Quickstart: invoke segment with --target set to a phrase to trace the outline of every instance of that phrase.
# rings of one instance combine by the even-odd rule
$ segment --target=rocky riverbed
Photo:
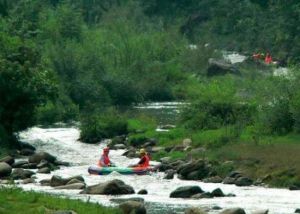
[[[19,170],[13,169],[11,173],[22,177],[16,177],[16,183],[24,189],[47,192],[95,202],[110,206],[117,206],[116,200],[120,199],[137,197],[144,200],[148,213],[160,213],[175,212],[179,213],[189,207],[200,207],[207,210],[210,213],[221,213],[216,208],[224,209],[238,207],[242,207],[248,214],[258,210],[269,210],[269,213],[280,214],[294,213],[300,206],[300,192],[283,189],[268,188],[253,186],[240,187],[236,185],[232,185],[220,183],[205,183],[200,181],[188,180],[180,180],[176,173],[173,179],[164,179],[165,174],[161,172],[154,173],[149,175],[140,176],[134,175],[130,176],[113,173],[107,176],[101,176],[89,175],[87,171],[88,166],[95,164],[101,152],[101,149],[106,145],[105,142],[93,145],[81,143],[77,140],[79,136],[79,131],[76,127],[68,128],[51,128],[45,129],[36,127],[20,134],[22,141],[26,142],[33,146],[37,149],[35,158],[31,157],[27,163],[27,158],[16,160],[14,164],[18,164],[21,160],[27,169]],[[125,185],[130,186],[125,195],[90,194],[82,190],[87,186],[91,186],[106,182],[110,182],[116,179],[123,181]],[[122,155],[126,150],[111,150],[111,158],[118,166],[126,166],[137,161],[136,158],[130,159]],[[62,186],[69,185],[66,188],[44,183],[58,176],[67,179],[63,180]],[[45,162],[36,163],[39,158],[47,159],[50,172],[43,172],[39,171]],[[40,169],[29,169],[36,168],[29,164],[38,164]],[[136,194],[141,190],[148,194]],[[39,153],[46,150],[50,155],[43,153]],[[58,158],[53,160],[52,155]],[[220,195],[228,197],[215,197]],[[135,193],[132,193],[131,187]],[[211,194],[216,194],[211,197]]]

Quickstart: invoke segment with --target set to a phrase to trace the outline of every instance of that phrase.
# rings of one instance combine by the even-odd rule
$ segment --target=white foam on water
[[[34,184],[20,185],[26,190],[32,190],[52,193],[94,202],[100,203],[104,205],[115,206],[109,199],[116,198],[143,197],[146,202],[160,203],[165,205],[177,207],[180,206],[195,206],[212,207],[216,205],[223,208],[240,207],[244,208],[248,213],[256,210],[269,209],[269,213],[274,214],[283,214],[294,213],[296,208],[300,208],[300,191],[290,191],[286,189],[281,189],[257,187],[239,187],[232,185],[206,183],[195,181],[184,181],[177,178],[170,180],[163,179],[163,173],[154,173],[150,175],[121,175],[117,173],[113,173],[105,176],[89,175],[87,171],[88,167],[96,163],[102,151],[102,148],[106,145],[105,142],[94,144],[85,144],[79,141],[79,130],[76,128],[50,128],[46,129],[34,127],[24,132],[20,133],[21,140],[30,143],[36,147],[38,151],[46,151],[56,156],[59,160],[71,162],[73,166],[65,167],[47,174],[37,174],[37,181],[50,178],[54,175],[58,175],[63,177],[67,177],[79,175],[83,176],[87,185],[92,185],[114,179],[119,179],[132,186],[136,192],[142,189],[147,189],[148,195],[105,196],[101,195],[86,195],[78,194],[80,190],[56,190],[48,186],[42,186],[38,183]],[[169,198],[170,193],[178,187],[188,185],[198,185],[205,191],[211,191],[217,188],[221,188],[225,194],[233,193],[237,197],[229,197],[197,200],[189,199],[177,199]],[[110,152],[111,160],[119,166],[127,166],[137,162],[137,159],[131,159],[121,156],[125,150],[113,150]]]

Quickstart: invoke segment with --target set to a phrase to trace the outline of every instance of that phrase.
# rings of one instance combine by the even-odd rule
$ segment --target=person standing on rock
[[[139,153],[140,155],[140,159],[138,163],[134,165],[131,165],[131,167],[139,167],[146,168],[150,166],[150,158],[145,149],[140,149]]]
[[[112,167],[116,165],[114,164],[110,161],[109,155],[108,157],[109,152],[109,148],[107,147],[106,147],[103,149],[103,153],[99,161],[98,160],[98,165],[101,167]]]

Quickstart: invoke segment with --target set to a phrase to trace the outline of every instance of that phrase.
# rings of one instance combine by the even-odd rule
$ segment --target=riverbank
[[[300,149],[300,135],[296,134],[290,134],[282,136],[261,136],[259,140],[252,138],[250,134],[244,133],[236,138],[230,129],[222,129],[202,131],[189,131],[180,127],[158,133],[153,127],[142,125],[141,125],[135,129],[145,131],[142,133],[133,133],[129,134],[129,145],[136,144],[136,147],[147,146],[147,141],[151,140],[156,142],[154,148],[148,148],[153,160],[159,161],[167,157],[174,161],[178,160],[187,161],[200,159],[204,159],[212,163],[216,163],[217,167],[215,167],[216,173],[223,178],[233,171],[238,171],[254,180],[271,187],[285,188],[289,188],[294,185],[299,186],[300,180],[300,159],[299,155]],[[218,167],[219,163],[225,162],[230,163],[225,167]]]
[[[79,200],[73,200],[66,198],[59,197],[47,194],[34,192],[30,191],[24,191],[18,188],[8,188],[0,187],[0,213],[11,214],[15,213],[30,214],[46,213],[47,214],[63,213],[82,214],[87,214],[85,213],[94,214],[119,214],[120,212],[116,209],[104,207],[98,204],[86,202]]]

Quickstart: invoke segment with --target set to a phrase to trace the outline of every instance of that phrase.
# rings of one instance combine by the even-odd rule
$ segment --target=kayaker
[[[146,168],[150,166],[150,158],[145,149],[141,148],[143,149],[140,149],[139,153],[140,155],[140,159],[138,163],[139,164],[132,165],[132,167],[141,167]]]
[[[270,54],[268,53],[267,52],[265,59],[265,63],[268,64],[272,63],[273,61],[273,60]]]
[[[103,150],[103,153],[99,161],[98,160],[98,165],[101,167],[110,167],[115,166],[110,160],[109,155],[108,157],[109,151],[109,147],[105,147]]]

